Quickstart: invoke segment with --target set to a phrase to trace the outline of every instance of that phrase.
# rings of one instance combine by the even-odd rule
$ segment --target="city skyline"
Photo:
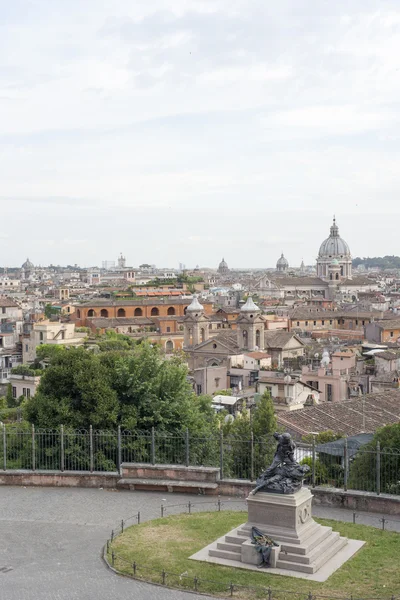
[[[116,0],[111,4],[85,0],[57,4],[44,0],[33,3],[17,0],[0,6],[0,140],[2,189],[0,198],[3,227],[0,232],[0,253],[3,266],[20,265],[28,256],[37,264],[97,264],[124,251],[133,263],[178,264],[213,266],[223,255],[231,266],[273,267],[283,250],[291,265],[314,264],[319,244],[326,236],[334,213],[354,256],[399,255],[396,225],[400,176],[397,166],[400,144],[399,93],[400,10],[395,0],[323,3],[288,0],[274,6],[255,0],[250,8],[244,0],[233,3],[224,0],[155,0],[151,3]]]

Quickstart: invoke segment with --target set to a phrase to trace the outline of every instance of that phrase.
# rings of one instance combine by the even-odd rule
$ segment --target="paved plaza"
[[[42,488],[0,487],[0,600],[109,600],[113,598],[120,600],[152,600],[163,599],[192,600],[204,597],[150,585],[115,575],[104,564],[101,558],[102,547],[110,532],[123,519],[140,511],[142,520],[160,516],[160,505],[193,502],[205,502],[205,498],[192,495],[102,490],[96,489]],[[316,506],[313,511],[314,515],[351,521],[354,515],[349,511]],[[357,522],[379,526],[380,515],[358,513]],[[400,531],[400,520],[387,523],[386,528]],[[232,504],[231,508],[240,509],[245,507],[245,502]],[[172,509],[166,513],[170,514],[178,509]]]

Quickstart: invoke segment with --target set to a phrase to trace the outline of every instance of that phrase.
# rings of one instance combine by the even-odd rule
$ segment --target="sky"
[[[272,267],[283,251],[291,266],[314,263],[335,213],[341,236],[348,242],[353,256],[399,255],[400,181],[400,5],[399,0],[282,0],[273,3],[262,0],[11,0],[0,0],[0,266],[19,266],[28,256],[34,264],[60,264],[101,265],[102,260],[116,260],[121,251],[132,267],[145,262],[162,267],[179,265],[216,267],[223,256],[231,267]]]

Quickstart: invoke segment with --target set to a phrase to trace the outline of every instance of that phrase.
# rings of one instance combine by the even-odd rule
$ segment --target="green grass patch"
[[[109,561],[113,550],[115,557],[114,567],[122,573],[133,575],[133,563],[136,563],[136,577],[158,583],[163,583],[162,571],[167,572],[164,582],[172,587],[184,587],[193,589],[193,577],[199,578],[198,591],[226,596],[228,587],[231,582],[240,586],[258,586],[280,592],[295,592],[289,595],[290,600],[306,599],[308,593],[345,598],[388,598],[400,595],[400,534],[389,532],[362,525],[319,519],[315,521],[330,526],[344,537],[366,541],[366,545],[325,582],[321,583],[271,574],[267,570],[249,571],[189,560],[190,556],[247,520],[247,512],[224,511],[215,513],[203,513],[178,515],[154,520],[129,528],[110,545]],[[235,592],[235,597],[246,598],[267,597],[266,593],[238,588]],[[272,597],[282,598],[285,596],[277,595]]]

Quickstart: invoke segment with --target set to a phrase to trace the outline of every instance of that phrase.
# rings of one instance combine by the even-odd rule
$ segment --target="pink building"
[[[311,386],[319,392],[321,402],[331,401],[335,402],[345,400],[349,398],[349,380],[355,368],[356,362],[356,357],[351,351],[343,352],[338,351],[333,354],[331,358],[331,362],[327,365],[322,365],[315,369],[311,365],[303,366],[302,371],[301,381]]]

